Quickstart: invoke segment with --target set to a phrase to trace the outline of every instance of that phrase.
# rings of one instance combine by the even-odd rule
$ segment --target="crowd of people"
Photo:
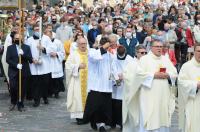
[[[11,105],[8,110],[14,111],[16,106],[19,111],[24,111],[24,99],[33,100],[33,107],[39,107],[41,102],[41,97],[44,101],[44,104],[49,104],[48,98],[53,96],[58,99],[59,93],[67,90],[67,109],[72,119],[76,119],[78,125],[90,123],[92,129],[103,132],[113,128],[118,127],[124,132],[169,132],[171,125],[171,119],[175,109],[175,101],[178,97],[179,119],[179,128],[184,132],[200,132],[200,127],[197,125],[200,120],[199,107],[200,97],[199,93],[200,85],[200,46],[200,2],[195,2],[181,1],[177,2],[168,0],[140,1],[124,0],[123,2],[117,1],[116,6],[110,6],[109,1],[95,2],[93,7],[87,7],[87,3],[82,5],[79,1],[68,2],[62,0],[51,8],[45,0],[33,6],[31,10],[23,10],[24,25],[21,27],[20,11],[0,11],[9,15],[3,32],[0,32],[1,42],[5,42],[0,47],[2,55],[2,64],[1,73],[4,72],[9,89],[11,98]],[[21,80],[21,94],[19,94],[19,71],[22,71]],[[19,63],[19,55],[21,59],[21,63]]]

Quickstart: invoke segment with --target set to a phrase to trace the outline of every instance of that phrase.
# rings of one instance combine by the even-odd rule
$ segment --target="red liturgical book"
[[[166,73],[164,72],[166,72],[166,68],[160,68],[160,72]]]

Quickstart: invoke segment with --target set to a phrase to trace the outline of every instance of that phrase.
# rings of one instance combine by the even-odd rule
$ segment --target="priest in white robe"
[[[115,56],[114,60],[112,62],[111,72],[112,76],[113,83],[112,85],[113,89],[112,96],[112,127],[116,127],[116,125],[119,125],[122,130],[122,98],[124,87],[123,72],[125,68],[128,63],[133,61],[133,58],[131,56],[127,55],[126,50],[124,46],[119,46],[117,49],[117,54]]]
[[[189,61],[184,64],[183,65],[180,71],[178,78],[178,94],[179,114],[179,127],[182,131],[183,132],[200,132],[199,121],[200,123],[200,115],[199,111],[200,107],[199,108],[200,100],[200,94],[199,92],[200,86],[200,46],[199,44],[194,46],[194,57]]]
[[[138,97],[135,99],[136,103],[135,103],[138,107],[137,100],[139,104],[139,111],[137,106],[133,113],[132,111],[135,122],[138,127],[137,132],[168,132],[171,125],[171,117],[174,111],[175,107],[175,99],[172,88],[169,83],[170,81],[173,87],[174,87],[177,74],[176,68],[173,65],[170,60],[162,56],[162,49],[163,43],[159,40],[153,40],[151,43],[151,51],[140,59],[139,64],[137,68],[136,73],[134,80],[130,83],[134,86],[132,94],[136,94],[130,96],[131,98]],[[139,119],[138,116],[136,116],[139,115]]]
[[[64,84],[63,81],[63,75],[64,77],[63,69],[63,65],[62,63],[65,58],[65,52],[64,47],[61,41],[57,39],[53,38],[52,39],[52,44],[49,49],[48,53],[50,56],[50,64],[52,68],[51,69],[51,91],[53,95],[54,93],[55,97],[55,98],[59,98],[59,92],[64,92],[65,90]]]
[[[78,48],[78,49],[71,53],[70,54],[65,64],[66,77],[66,81],[68,85],[67,102],[67,109],[71,114],[71,118],[74,119],[74,117],[77,121],[77,124],[80,125],[85,123],[83,119],[83,115],[85,108],[86,101],[87,95],[87,91],[88,71],[88,57],[87,42],[85,38],[80,38],[77,40]]]
[[[134,89],[133,85],[132,83],[135,78],[136,73],[136,69],[138,65],[139,61],[139,59],[143,56],[147,54],[146,48],[142,45],[137,45],[135,49],[136,49],[136,57],[135,57],[125,65],[123,72],[124,84],[123,95],[123,109],[122,107],[123,115],[123,132],[137,132],[138,130],[138,126],[135,124],[138,124],[137,119],[138,121],[139,117],[136,113],[135,115],[134,112],[138,112],[139,110],[139,105],[138,96],[135,96],[138,91],[138,89]],[[131,75],[130,73],[131,71]]]

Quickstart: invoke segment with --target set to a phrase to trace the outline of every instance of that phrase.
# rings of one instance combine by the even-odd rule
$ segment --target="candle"
[[[41,41],[42,33],[42,17],[40,17],[39,22],[39,38]]]

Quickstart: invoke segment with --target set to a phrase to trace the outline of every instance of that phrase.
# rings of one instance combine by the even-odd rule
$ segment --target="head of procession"
[[[15,32],[14,36],[13,37],[13,44],[18,45],[23,44],[22,35],[19,34],[19,32]],[[21,41],[21,42],[20,43],[20,41]]]

